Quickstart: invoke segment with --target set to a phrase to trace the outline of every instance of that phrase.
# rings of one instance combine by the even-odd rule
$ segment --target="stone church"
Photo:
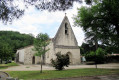
[[[80,50],[78,46],[78,44],[73,31],[71,27],[70,23],[67,16],[65,14],[65,16],[55,36],[55,37],[50,40],[50,44],[45,48],[49,48],[50,49],[49,51],[45,53],[44,58],[44,63],[47,64],[51,64],[51,59],[56,59],[56,55],[54,55],[58,52],[61,52],[61,54],[68,54],[70,59],[70,64],[73,65],[77,65],[81,63],[80,54]],[[35,64],[39,64],[40,62],[40,57],[36,56],[34,56],[35,52],[36,51],[33,51],[34,46],[32,45],[22,48],[18,49],[16,53],[16,62],[17,62],[27,65]]]

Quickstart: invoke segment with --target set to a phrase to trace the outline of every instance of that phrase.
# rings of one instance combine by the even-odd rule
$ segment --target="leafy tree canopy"
[[[3,60],[7,61],[12,59],[13,55],[14,57],[13,51],[9,44],[1,42],[0,43],[0,56],[1,64]]]
[[[28,34],[20,34],[19,32],[9,31],[0,31],[0,43],[3,44],[7,44],[11,47],[9,48],[12,48],[12,52],[15,53],[17,49],[21,48],[22,47],[29,46],[27,45],[32,45],[34,40],[34,37]]]
[[[96,35],[97,38],[100,43],[111,46],[118,48],[119,48],[119,14],[118,16],[119,12],[119,7],[118,9],[119,1],[117,0],[99,0],[101,1],[97,2],[91,6],[89,7],[83,7],[79,9],[78,8],[78,12],[77,16],[74,17],[75,25],[77,26],[81,26],[85,32],[89,32],[92,31],[95,35],[92,36],[95,36]]]
[[[34,41],[34,48],[35,46],[34,50],[37,51],[35,55],[37,56],[41,56],[41,55],[46,53],[48,50],[47,48],[46,50],[46,47],[49,43],[49,36],[45,33],[46,34],[40,33],[36,36],[36,39]]]
[[[80,51],[81,55],[84,55],[85,57],[85,55],[90,53],[92,51],[97,51],[95,49],[95,45],[92,44],[92,42],[88,43],[82,43],[82,45],[80,47]],[[100,48],[104,49],[106,53],[110,54],[115,53],[117,54],[118,52],[118,48],[116,48],[112,46],[107,46],[102,44],[98,44],[98,48]]]
[[[95,51],[96,52],[92,51],[88,54],[86,55],[86,59],[89,61],[93,61],[97,64],[98,63],[104,63],[105,59],[106,52],[104,52],[106,51],[101,48],[99,48]]]
[[[42,10],[47,10],[52,11],[61,10],[59,11],[70,9],[73,5],[74,2],[81,2],[81,0],[0,0],[0,20],[6,23],[7,22],[12,22],[12,20],[17,19],[23,15],[25,10],[26,9],[21,9],[19,8],[19,4],[16,5],[16,1],[18,1],[23,2],[25,7],[27,8],[31,5],[36,7],[37,9]]]

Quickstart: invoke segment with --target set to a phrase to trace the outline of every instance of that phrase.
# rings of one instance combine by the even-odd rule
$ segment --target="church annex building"
[[[58,52],[61,52],[61,54],[68,54],[70,59],[70,64],[73,65],[77,65],[81,63],[80,54],[80,50],[78,46],[78,44],[73,31],[71,27],[70,23],[67,17],[68,16],[65,16],[55,36],[55,37],[50,40],[50,44],[45,48],[49,48],[50,49],[49,51],[45,53],[44,58],[44,63],[47,64],[51,64],[51,59],[56,59],[56,55],[54,55]],[[33,51],[34,46],[32,45],[22,48],[18,49],[16,53],[16,62],[21,63],[27,65],[35,64],[39,64],[40,62],[40,57],[36,56],[34,56],[35,52],[36,51]]]

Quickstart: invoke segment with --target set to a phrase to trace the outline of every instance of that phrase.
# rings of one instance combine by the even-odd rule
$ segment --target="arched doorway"
[[[70,56],[69,57],[70,64],[73,64],[72,56],[73,55],[69,52],[66,53]]]
[[[33,56],[32,60],[32,64],[35,64],[35,56]]]

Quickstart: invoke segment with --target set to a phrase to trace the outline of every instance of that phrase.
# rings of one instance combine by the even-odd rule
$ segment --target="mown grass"
[[[7,71],[10,75],[11,76],[15,78],[18,78],[26,80],[37,79],[50,79],[63,78],[76,77],[85,76],[89,76],[104,75],[119,74],[119,69],[94,69],[90,68],[92,69],[76,69],[68,70],[58,71],[54,70],[50,71],[43,71],[42,75],[40,72],[41,71]]]
[[[5,69],[12,66],[18,66],[18,64],[14,62],[6,64],[0,64],[0,69]]]

